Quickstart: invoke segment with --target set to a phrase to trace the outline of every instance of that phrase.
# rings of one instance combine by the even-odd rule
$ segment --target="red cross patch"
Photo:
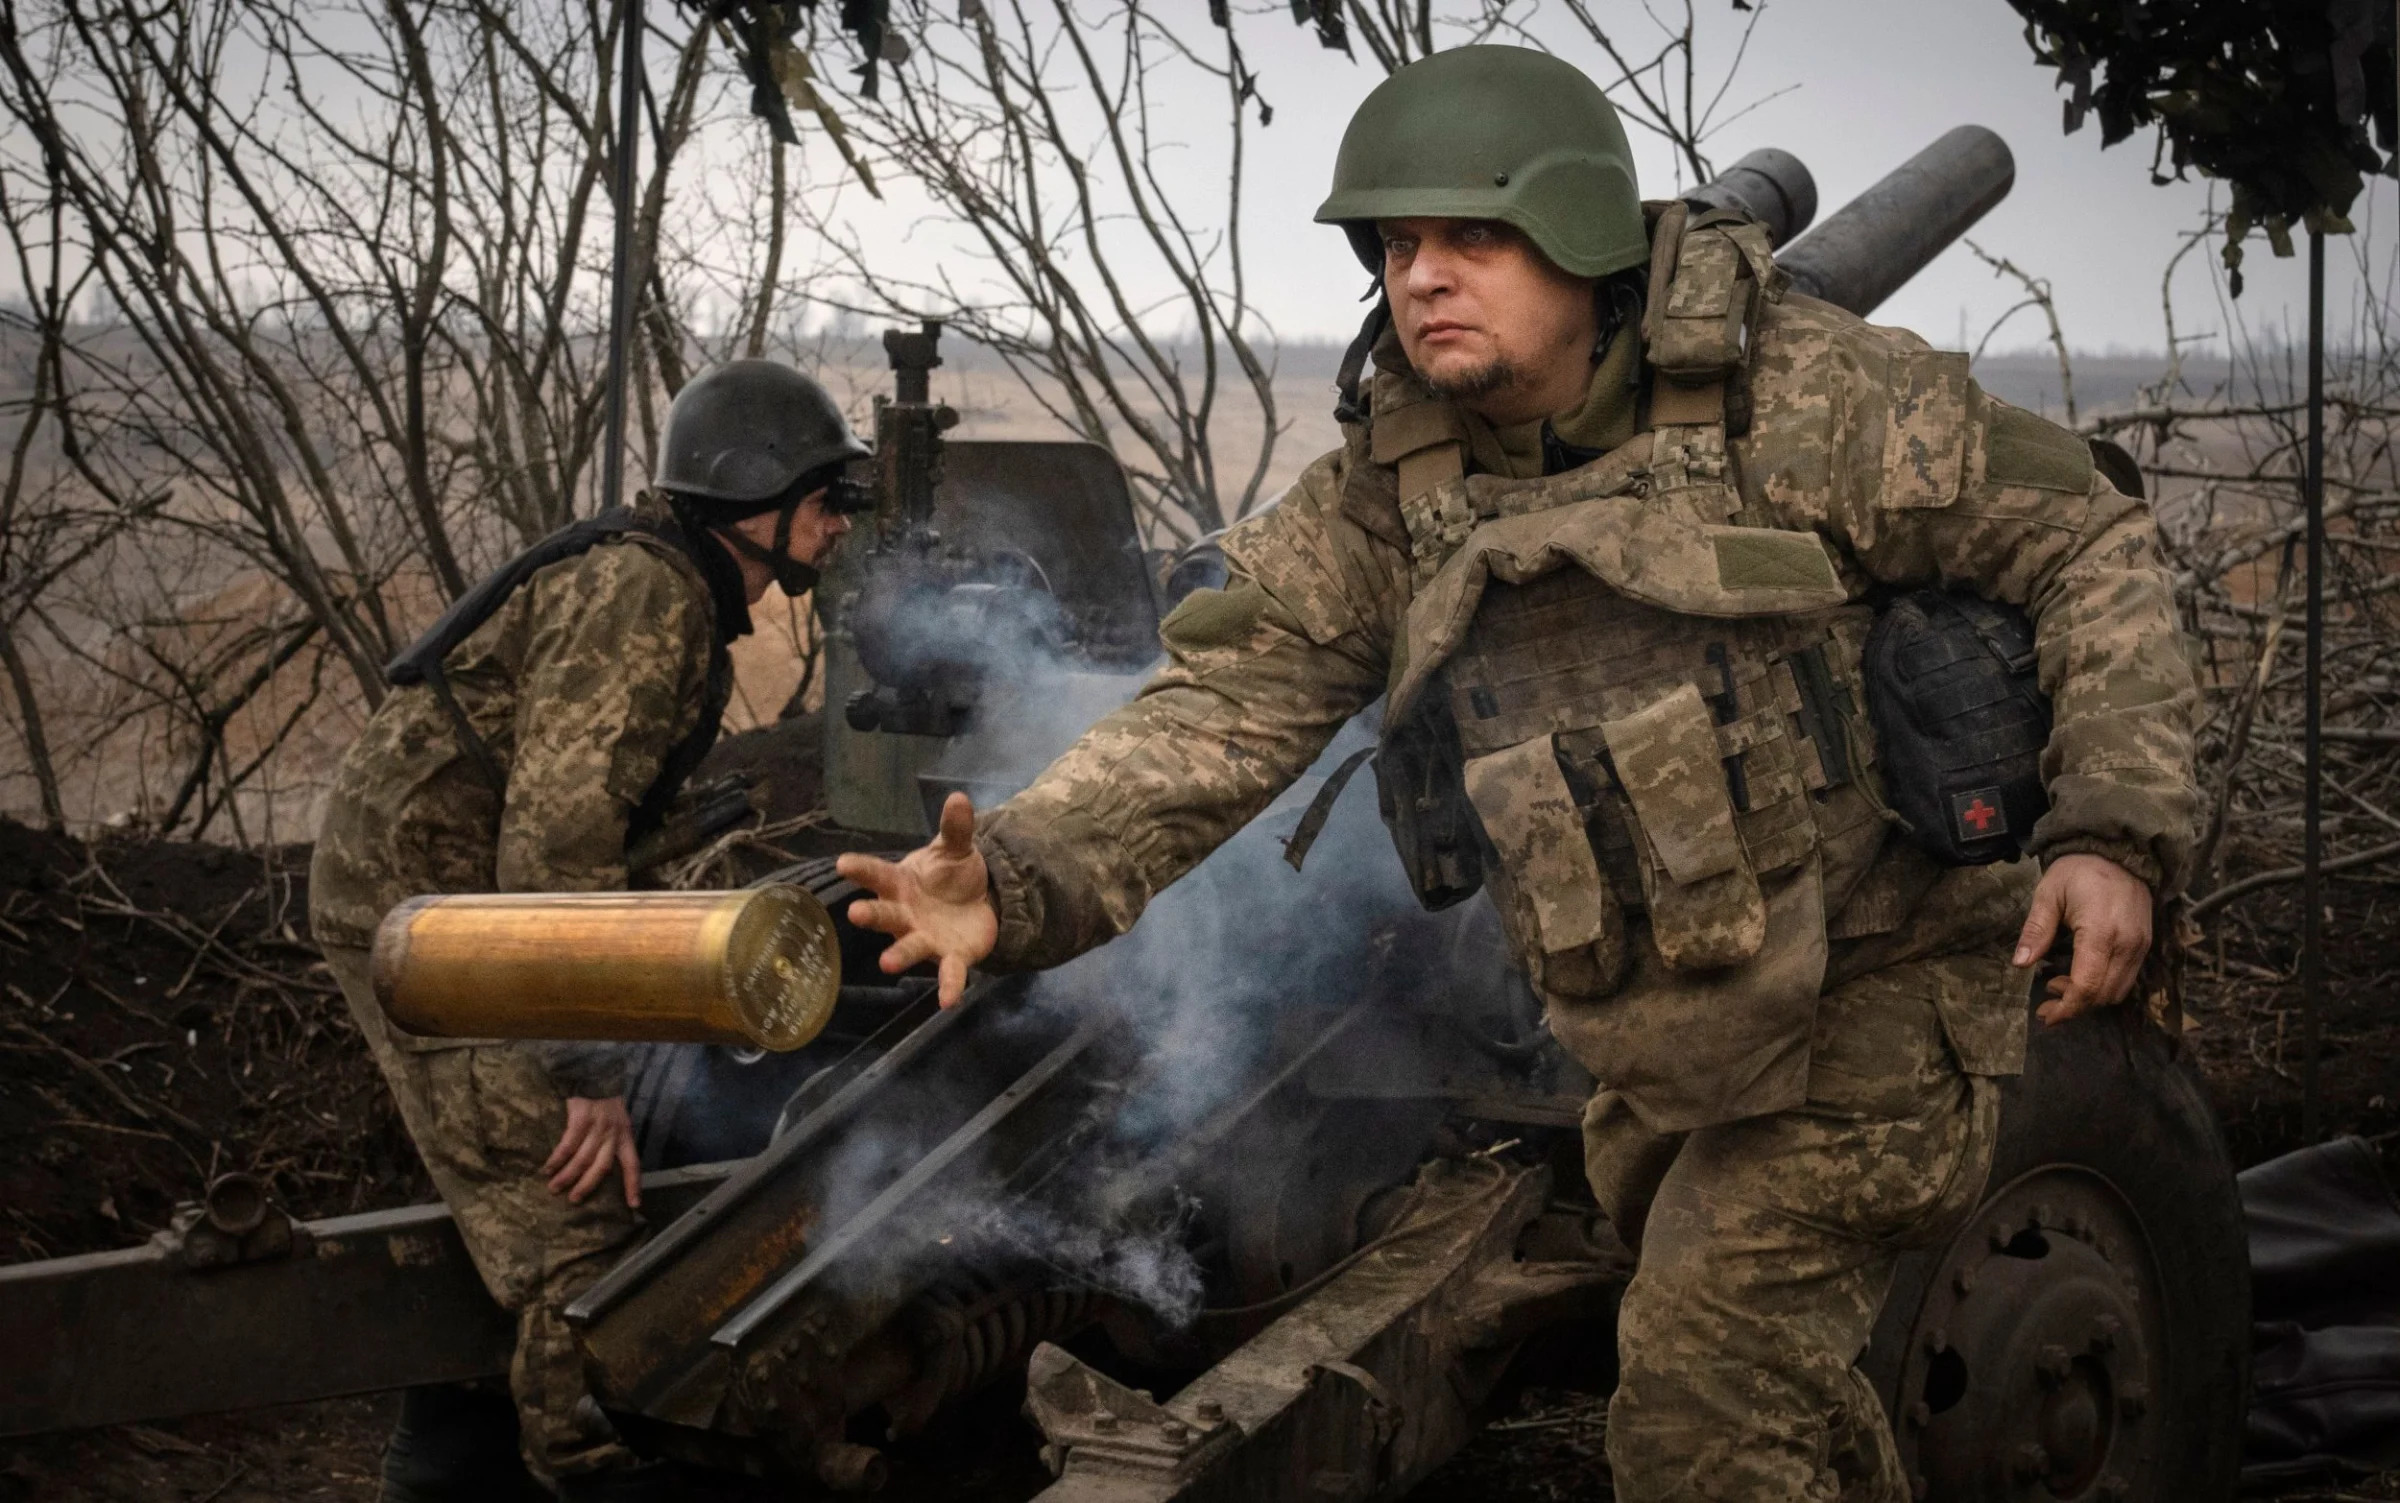
[[[1953,795],[1951,800],[1954,822],[1961,841],[1974,841],[2010,832],[1999,788],[1995,786],[1971,790]]]

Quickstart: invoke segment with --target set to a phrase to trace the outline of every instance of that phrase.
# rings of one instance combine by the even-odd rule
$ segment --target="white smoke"
[[[1371,713],[1342,729],[1311,770],[1243,831],[1157,899],[1129,934],[1033,981],[1026,1013],[1107,1008],[1130,1028],[1142,1058],[1131,1085],[1088,1130],[1076,1184],[1047,1186],[1040,1196],[980,1197],[923,1208],[913,1215],[1013,1249],[1057,1275],[1141,1306],[1170,1328],[1185,1327],[1202,1308],[1204,1275],[1187,1244],[1195,1207],[1173,1189],[1163,1210],[1154,1176],[1140,1173],[1238,1098],[1273,1045],[1278,1021],[1297,1006],[1348,1003],[1374,984],[1390,932],[1419,912],[1376,812],[1372,770],[1362,770],[1338,801],[1300,872],[1285,862],[1285,844],[1334,767],[1374,741]],[[1132,697],[1148,676],[1094,673],[1074,661],[1030,650],[993,666],[975,728],[946,747],[932,776],[971,791],[980,806],[1025,786],[1096,719]],[[877,1111],[895,1130],[872,1141],[846,1145],[830,1173],[826,1225],[837,1225],[933,1145],[902,1102]]]

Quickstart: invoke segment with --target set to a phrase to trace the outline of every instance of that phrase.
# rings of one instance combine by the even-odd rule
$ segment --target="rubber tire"
[[[1988,1184],[1999,1188],[2044,1165],[2076,1165],[2109,1179],[2143,1223],[2156,1257],[2165,1320],[2176,1344],[2162,1392],[2162,1457],[2171,1458],[2156,1497],[2128,1503],[2201,1503],[2237,1495],[2251,1352],[2249,1262],[2240,1201],[2223,1136],[2192,1069],[2163,1033],[2126,1007],[2051,1029],[2034,1022],[2025,1074],[2004,1083],[2000,1139]],[[1942,1248],[1904,1258],[1862,1366],[1896,1418],[1903,1343],[1917,1318]],[[1961,1236],[1976,1235],[1977,1218]]]

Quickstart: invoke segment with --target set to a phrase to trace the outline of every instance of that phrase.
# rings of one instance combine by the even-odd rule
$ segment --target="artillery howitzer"
[[[1167,895],[1130,937],[1045,978],[980,978],[957,1009],[938,1012],[923,981],[879,977],[876,937],[841,929],[847,985],[828,1032],[778,1067],[801,1079],[755,1157],[654,1174],[645,1195],[658,1230],[573,1308],[605,1409],[637,1448],[846,1491],[880,1484],[889,1440],[933,1431],[977,1390],[1021,1381],[1057,1501],[1396,1497],[1464,1443],[1517,1365],[1545,1346],[1607,1383],[1614,1302],[1631,1265],[1583,1188],[1577,1128],[1590,1082],[1547,1038],[1482,901],[1423,915],[1360,810],[1340,805],[1304,875],[1276,861],[1290,801]],[[2035,1034],[2027,1074],[2008,1085],[1988,1202],[1951,1244],[1912,1255],[1894,1284],[1868,1359],[1924,1497],[2178,1499],[2229,1494],[2238,1454],[2248,1339],[2244,1251],[2229,1165],[2190,1075],[2135,1008]],[[1088,713],[1034,715],[1039,704],[1105,707],[1152,656],[1162,606],[1121,470],[1095,445],[952,442],[929,386],[939,328],[886,337],[901,384],[878,414],[878,515],[824,589],[834,604],[826,762],[831,812],[861,846],[906,843],[949,789],[1002,794],[1061,746]],[[148,1248],[0,1270],[0,1434],[155,1417],[499,1373],[511,1341],[437,1205],[292,1226],[237,1182]],[[1783,255],[1798,287],[1866,312],[2006,193],[2012,168],[1997,137],[1958,130]],[[1747,207],[1791,241],[1814,215],[1814,185],[1788,155],[1759,152],[1694,197]],[[846,889],[822,859],[777,873],[842,909]],[[1165,577],[1206,578],[1205,549]]]

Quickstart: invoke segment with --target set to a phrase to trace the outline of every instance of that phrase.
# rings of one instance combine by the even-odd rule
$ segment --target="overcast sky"
[[[1987,249],[2052,280],[2067,338],[2081,350],[2162,348],[2160,273],[2207,203],[2204,181],[2152,187],[2147,134],[2101,151],[2096,121],[2067,137],[2051,71],[2034,63],[2018,17],[2004,0],[1775,0],[1766,9],[1730,98],[1760,105],[1709,142],[1719,164],[1764,144],[1795,151],[1813,170],[1826,214],[1954,124],[1976,122],[2000,132],[2016,153],[2016,189],[1972,234]],[[1247,46],[1277,115],[1253,157],[1249,240],[1260,307],[1285,336],[1348,334],[1359,277],[1337,232],[1307,225],[1327,183],[1335,144],[1352,109],[1380,74],[1319,50],[1310,34],[1263,16],[1249,25]],[[1956,246],[1877,312],[1877,320],[1910,325],[1941,344],[1972,343],[2020,294]],[[2249,286],[2236,312],[2255,330],[2282,324],[2304,330],[2306,253],[2278,262],[2255,234],[2244,266]],[[2216,241],[2185,259],[2176,279],[2182,329],[2203,332],[2224,326],[2208,276]],[[2379,180],[2356,212],[2381,280],[2391,277],[2394,184]],[[2356,247],[2336,239],[2327,248],[2335,274],[2328,321],[2338,329],[2357,295]],[[1637,133],[1646,196],[1662,196],[1675,186],[1666,152]],[[1702,55],[1723,64],[1736,18],[1727,0],[1700,0],[1702,19],[1721,39]],[[1561,54],[1603,77],[1604,59],[1553,22],[1543,28]],[[1594,14],[1634,35],[1647,25],[1632,0],[1591,0]],[[2044,337],[2038,314],[2027,312],[1998,337],[1993,349],[2026,347]]]
[[[1988,250],[2052,281],[2067,340],[2084,352],[2162,350],[2160,275],[2210,199],[2205,181],[2152,186],[2148,133],[2102,151],[2096,122],[2066,137],[2052,72],[2035,64],[2007,0],[1759,0],[1759,23],[1721,115],[1743,111],[1706,143],[1720,165],[1769,144],[1797,153],[1817,178],[1822,218],[1949,128],[1970,121],[1997,130],[2015,151],[2015,190],[1971,235]],[[1362,277],[1339,231],[1309,222],[1327,189],[1337,142],[1356,104],[1383,76],[1372,61],[1327,52],[1288,19],[1288,0],[1233,0],[1240,36],[1274,120],[1250,132],[1243,198],[1250,295],[1261,317],[1284,339],[1347,339],[1357,325]],[[973,239],[936,215],[906,176],[888,173],[883,203],[856,192],[818,131],[807,131],[808,179],[835,194],[844,226],[889,271],[922,284],[953,274],[972,297],[1009,295],[976,266]],[[1217,220],[1226,178],[1223,87],[1186,66],[1161,69],[1152,121],[1153,163],[1203,231]],[[2229,310],[2219,306],[2216,236],[2182,260],[2176,283],[2182,331],[2213,335],[2232,313],[2253,332],[2304,329],[2305,256],[2278,261],[2257,234],[2248,243],[2246,296]],[[1955,246],[1875,313],[1944,345],[1971,348],[2022,292]],[[2393,300],[2396,185],[2380,178],[2353,212],[2366,234],[2332,241],[2329,322],[2338,343],[2370,284]],[[743,232],[743,206],[717,204],[730,179],[711,164],[759,149],[763,129],[734,104],[709,121],[676,180],[678,220]],[[1615,74],[1556,0],[1517,0],[1516,11],[1548,45],[1605,82]],[[1696,0],[1704,89],[1721,80],[1747,17],[1726,0]],[[1660,35],[1644,4],[1680,17],[1681,0],[1584,0],[1634,53],[1655,50]],[[1152,264],[1138,253],[1126,258],[1137,301],[1159,309],[1165,324],[1189,320]],[[1662,142],[1633,131],[1647,196],[1666,197],[1680,186]],[[652,79],[666,80],[685,14],[653,6]],[[2025,312],[1998,334],[1993,350],[2034,348],[2046,333],[2038,314]],[[1157,0],[1197,45],[1207,45],[1204,0]],[[962,0],[927,0],[955,43]],[[1115,168],[1093,131],[1090,171],[1105,184]],[[814,260],[805,239],[787,274],[805,286]],[[848,83],[847,61],[828,55],[819,66],[838,88]],[[1139,237],[1120,217],[1103,235]],[[15,292],[9,268],[0,268],[0,292]]]

